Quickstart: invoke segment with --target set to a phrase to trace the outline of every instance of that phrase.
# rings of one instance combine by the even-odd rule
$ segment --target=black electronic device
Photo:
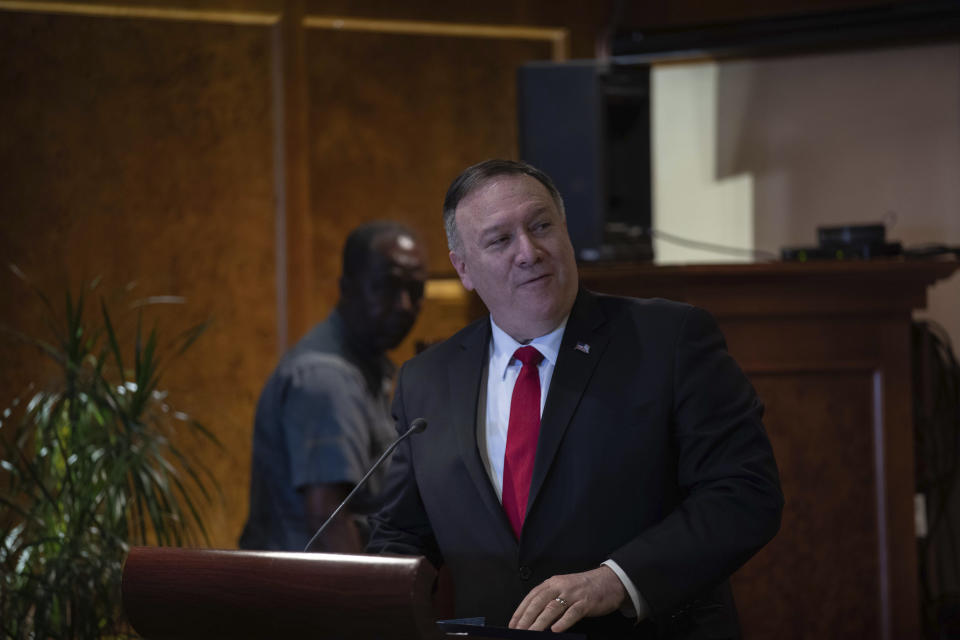
[[[818,244],[822,247],[869,246],[877,246],[886,244],[885,228],[883,224],[868,224],[864,225],[847,225],[824,227],[817,227]]]
[[[865,225],[849,225],[817,227],[818,246],[785,247],[781,249],[781,258],[785,261],[797,261],[867,259],[900,255],[904,252],[900,242],[887,242],[884,224],[869,224]]]
[[[522,159],[550,175],[564,199],[569,232],[578,261],[594,261],[608,259],[651,260],[653,256],[651,237],[641,231],[650,228],[652,206],[651,191],[650,97],[649,66],[612,67],[593,60],[562,62],[534,62],[523,65],[518,71],[518,110],[520,155]]]
[[[851,245],[843,247],[821,247],[817,246],[803,247],[784,247],[781,251],[781,260],[803,262],[817,260],[835,260],[868,259],[879,257],[885,257],[901,255],[903,251],[901,243],[896,242],[879,245]]]

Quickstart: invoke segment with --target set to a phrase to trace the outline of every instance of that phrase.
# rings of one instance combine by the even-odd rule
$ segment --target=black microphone
[[[365,483],[371,475],[394,449],[406,438],[413,434],[423,432],[427,426],[427,421],[422,418],[416,418],[411,423],[406,432],[400,436],[385,450],[368,471],[347,496],[319,528],[304,548],[304,552],[309,552],[320,537],[322,533],[354,495]]]

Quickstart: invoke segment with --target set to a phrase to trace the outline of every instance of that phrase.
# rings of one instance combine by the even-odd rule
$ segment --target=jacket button
[[[524,581],[529,580],[532,574],[532,572],[530,568],[526,566],[521,566],[519,570],[519,577]]]

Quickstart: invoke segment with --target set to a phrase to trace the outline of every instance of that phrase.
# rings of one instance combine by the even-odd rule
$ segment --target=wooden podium
[[[149,640],[182,639],[306,638],[419,640],[444,638],[436,627],[431,598],[436,572],[426,559],[377,556],[233,551],[145,547],[132,548],[123,570],[123,605],[128,620],[138,633]]]

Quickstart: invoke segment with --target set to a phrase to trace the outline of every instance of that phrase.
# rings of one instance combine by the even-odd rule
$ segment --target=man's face
[[[493,178],[473,191],[459,203],[455,213],[460,245],[457,251],[450,251],[450,258],[464,286],[469,290],[476,290],[498,325],[516,340],[523,342],[548,333],[557,327],[572,307],[578,288],[578,276],[574,253],[563,217],[546,188],[534,178],[524,175],[501,175]]]
[[[343,300],[346,304],[346,322],[350,323],[350,330],[363,338],[372,349],[381,352],[396,347],[409,332],[416,320],[420,310],[427,273],[424,251],[410,235],[387,233],[375,239],[367,267],[361,274],[344,283]]]

